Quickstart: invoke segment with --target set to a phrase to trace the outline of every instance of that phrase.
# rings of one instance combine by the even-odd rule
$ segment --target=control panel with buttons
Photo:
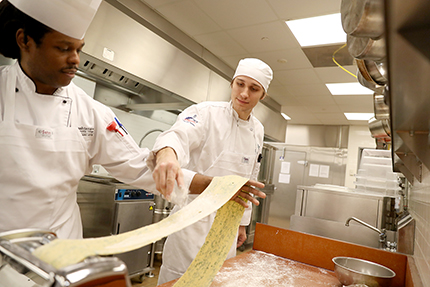
[[[119,201],[122,200],[153,200],[155,195],[142,189],[117,189],[115,195],[115,200]]]

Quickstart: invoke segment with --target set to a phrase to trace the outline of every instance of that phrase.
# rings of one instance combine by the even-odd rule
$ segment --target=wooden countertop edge
[[[338,256],[343,256],[359,258],[377,263],[386,266],[394,271],[396,275],[392,282],[392,287],[401,287],[405,286],[408,261],[406,255],[368,247],[328,238],[276,227],[264,224],[257,223],[255,232],[253,249],[262,251],[310,265],[330,270],[334,270],[334,264],[331,259]],[[413,284],[416,282],[410,280]],[[408,287],[415,287],[414,285]]]

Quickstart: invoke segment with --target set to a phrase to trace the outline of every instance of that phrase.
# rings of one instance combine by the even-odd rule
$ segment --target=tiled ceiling
[[[354,77],[331,63],[325,67],[314,67],[285,23],[285,20],[297,19],[336,13],[340,11],[341,0],[141,0],[174,25],[221,59],[234,70],[239,60],[245,57],[258,57],[270,65],[274,71],[274,79],[269,90],[269,96],[282,106],[282,111],[291,117],[290,124],[343,125],[366,125],[366,122],[354,121],[348,121],[344,116],[343,112],[358,112],[373,113],[373,101],[371,95],[351,96],[332,96],[325,85],[327,83],[352,82],[357,81]],[[344,67],[355,75],[357,70],[352,60]]]

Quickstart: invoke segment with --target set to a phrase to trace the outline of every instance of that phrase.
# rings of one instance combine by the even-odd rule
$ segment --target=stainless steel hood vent
[[[148,116],[148,113],[140,113],[140,111],[146,111],[163,110],[170,111],[176,114],[192,104],[192,102],[152,84],[145,81],[133,75],[119,69],[105,62],[100,61],[82,51],[81,60],[79,68],[81,76],[92,79],[98,83],[95,98],[103,103],[126,111]],[[112,91],[107,92],[105,88],[118,91],[115,95],[115,99],[106,95],[112,93]],[[105,86],[106,88],[100,87]]]

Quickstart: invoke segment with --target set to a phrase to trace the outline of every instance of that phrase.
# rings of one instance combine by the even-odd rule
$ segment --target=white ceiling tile
[[[311,64],[306,56],[300,48],[292,48],[290,49],[281,50],[266,52],[254,53],[253,56],[261,59],[267,63],[274,70],[274,74],[277,74],[278,71],[284,70],[303,69],[312,68]]]
[[[321,81],[316,74],[313,69],[299,69],[297,70],[289,70],[277,71],[276,76],[279,82],[280,81],[282,85],[295,84],[293,85],[301,84],[312,84],[321,83]]]
[[[273,21],[275,22],[265,23],[257,25],[244,27],[236,29],[231,29],[227,31],[230,35],[240,43],[248,52],[253,53],[272,51],[283,49],[292,48],[297,46],[297,41],[289,30],[286,24],[279,21]]]
[[[357,96],[333,96],[333,99],[337,105],[342,106],[352,105],[355,106],[369,106],[373,107],[373,95],[361,95]]]
[[[321,83],[319,84],[306,84],[298,85],[292,84],[287,86],[288,90],[296,97],[307,96],[331,96],[331,95],[325,84]]]
[[[216,22],[224,29],[230,29],[249,26],[274,21],[278,19],[272,8],[268,5],[266,1],[256,0],[237,0],[233,1],[229,0],[218,0],[214,1],[202,0],[194,0],[195,3],[212,19]]]
[[[286,20],[295,19],[305,18],[336,13],[340,13],[341,0],[280,0],[267,0],[278,16]]]
[[[270,87],[268,93],[271,98],[281,105],[301,105],[301,103],[293,96],[292,96],[286,88],[282,86],[270,85]]]
[[[320,120],[311,113],[306,107],[300,106],[296,106],[288,105],[282,107],[281,112],[282,112],[288,115],[291,119],[288,123],[295,124],[322,124]]]
[[[210,51],[216,55],[221,56],[228,56],[246,53],[246,51],[233,39],[225,32],[217,32],[201,35],[195,37],[196,40]]]
[[[310,106],[329,105],[336,105],[332,97],[333,96],[299,96],[301,97],[296,97],[299,102],[306,106]]]
[[[250,57],[252,56],[245,52],[230,56],[224,56],[220,57],[223,61],[233,69],[235,69],[240,60],[244,58]]]
[[[352,76],[357,74],[357,67],[355,66],[346,66],[348,67],[343,67],[347,70],[352,73],[353,75],[352,75],[342,69],[343,68],[337,67],[333,67],[315,68],[316,73],[323,82],[328,83],[338,83],[353,82],[357,82],[357,81],[356,77]]]
[[[343,114],[344,113],[373,113],[374,111],[373,106],[367,106],[345,105],[339,105],[339,107]]]
[[[220,26],[206,15],[193,1],[187,0],[188,1],[175,2],[165,5],[161,6],[156,10],[164,17],[168,19],[174,25],[178,28],[186,33],[191,36],[202,34],[210,33],[222,30]]]

